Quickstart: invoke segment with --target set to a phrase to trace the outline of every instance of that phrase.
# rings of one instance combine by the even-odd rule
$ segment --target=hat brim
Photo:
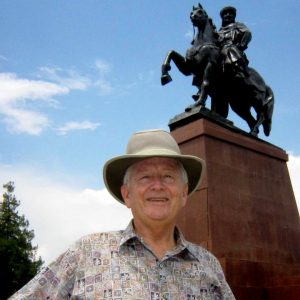
[[[154,155],[126,155],[115,157],[105,163],[103,170],[103,176],[105,185],[110,194],[117,200],[124,205],[124,201],[121,194],[121,187],[123,183],[123,179],[126,171],[128,167],[137,162],[148,158],[155,157],[162,157],[173,158],[177,160],[182,164],[186,171],[188,176],[188,187],[189,185],[188,194],[189,196],[196,190],[200,183],[202,178],[205,165],[205,161],[195,156],[189,155],[180,155],[176,154],[172,155],[168,154],[164,155],[152,154]]]

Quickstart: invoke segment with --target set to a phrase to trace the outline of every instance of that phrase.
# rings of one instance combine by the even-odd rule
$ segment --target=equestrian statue
[[[211,100],[211,111],[225,118],[228,116],[229,106],[238,115],[247,122],[250,129],[250,134],[257,136],[259,132],[259,128],[262,124],[266,137],[270,134],[271,128],[274,103],[274,95],[271,88],[265,84],[264,80],[256,70],[248,66],[249,62],[244,51],[247,47],[251,39],[251,33],[247,27],[243,24],[235,21],[236,13],[236,9],[230,6],[223,8],[220,13],[222,20],[222,26],[218,32],[212,20],[200,4],[193,7],[190,17],[193,27],[197,29],[192,40],[192,47],[187,50],[185,57],[173,50],[169,51],[163,63],[161,81],[162,85],[169,83],[172,79],[169,73],[171,69],[171,61],[175,64],[181,73],[187,76],[192,75],[193,79],[192,84],[198,88],[197,93],[192,96],[196,102],[185,110],[189,111],[198,106],[205,106],[208,95]],[[251,111],[252,107],[256,113],[256,118],[252,115]]]

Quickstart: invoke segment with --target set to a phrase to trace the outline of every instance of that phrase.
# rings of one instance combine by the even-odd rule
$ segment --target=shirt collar
[[[136,238],[140,239],[135,231],[133,224],[133,220],[132,219],[124,231],[122,232],[120,242],[120,246],[121,246],[130,240],[134,238]]]
[[[137,234],[134,228],[133,222],[133,218],[126,228],[122,233],[120,241],[120,246],[124,245],[126,243],[132,239],[136,238],[141,242],[143,243],[143,238]],[[186,240],[182,232],[176,227],[175,228],[175,233],[177,240],[177,245],[175,249],[176,252],[180,252],[186,249],[193,255],[195,256],[195,254],[192,248],[191,246],[190,248],[190,243]]]

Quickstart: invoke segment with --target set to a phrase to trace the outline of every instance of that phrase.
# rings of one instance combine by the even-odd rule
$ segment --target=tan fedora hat
[[[181,162],[187,173],[188,179],[189,190],[188,194],[191,195],[196,189],[199,186],[205,165],[205,162],[201,159],[195,156],[189,155],[182,155],[176,142],[169,132],[162,130],[149,130],[135,133],[129,140],[126,153],[125,155],[115,157],[107,161],[103,169],[103,176],[106,187],[113,197],[123,204],[124,204],[120,190],[122,184],[126,169],[133,164],[144,159],[154,157],[164,157],[173,158]]]

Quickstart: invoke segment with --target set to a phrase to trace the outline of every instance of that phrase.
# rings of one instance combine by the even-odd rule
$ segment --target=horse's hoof
[[[168,75],[162,75],[161,78],[161,84],[164,85],[172,81],[172,80],[171,76],[167,74]]]
[[[271,124],[270,120],[269,122],[264,121],[263,123],[263,127],[264,133],[266,136],[269,136],[271,131]]]
[[[199,95],[197,94],[193,95],[192,96],[192,97],[194,101],[198,101],[199,97]]]
[[[189,106],[185,108],[185,112],[189,112],[196,106],[192,104],[192,105]]]
[[[202,106],[205,107],[205,101],[203,100],[197,100],[195,104],[193,105],[196,107]]]
[[[257,137],[258,137],[259,131],[257,130],[251,130],[250,133],[252,136]]]

